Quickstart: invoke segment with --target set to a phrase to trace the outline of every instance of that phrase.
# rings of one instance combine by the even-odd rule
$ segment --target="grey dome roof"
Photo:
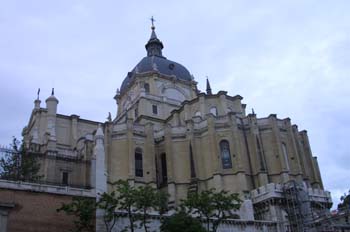
[[[144,73],[148,72],[157,71],[161,74],[168,75],[168,76],[175,75],[178,79],[187,81],[191,81],[192,79],[190,72],[182,65],[173,61],[167,59],[162,55],[163,43],[158,39],[154,30],[154,26],[152,26],[152,33],[150,38],[148,42],[145,46],[147,51],[147,56],[142,59],[135,67],[132,71],[128,73],[121,86],[120,91],[123,92],[127,89],[129,85],[135,78],[137,73]]]
[[[129,72],[127,76],[124,80],[121,86],[121,91],[122,93],[135,78],[135,74],[138,73],[143,73],[147,72],[156,71],[156,69],[159,73],[167,75],[173,75],[177,77],[178,79],[182,80],[191,81],[192,78],[190,72],[182,65],[173,61],[169,60],[164,57],[154,56],[147,56],[142,59],[131,72]]]

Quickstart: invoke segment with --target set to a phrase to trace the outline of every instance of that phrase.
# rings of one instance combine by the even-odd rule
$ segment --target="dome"
[[[128,73],[128,74],[122,83],[120,90],[122,92],[124,92],[132,81],[134,81],[136,76],[135,74],[157,71],[162,74],[170,76],[173,75],[180,80],[191,81],[192,77],[189,71],[182,65],[176,62],[169,60],[162,55],[163,44],[157,37],[154,30],[156,28],[152,27],[152,32],[149,42],[145,45],[147,52],[147,56],[142,59],[135,67],[132,71]]]
[[[135,78],[135,74],[138,73],[142,73],[149,72],[157,70],[159,73],[167,75],[173,75],[177,77],[178,79],[187,81],[191,81],[192,78],[190,73],[184,66],[180,64],[167,59],[165,57],[153,56],[147,56],[142,59],[131,72],[129,72],[127,76],[124,80],[121,87],[121,91],[122,93]]]

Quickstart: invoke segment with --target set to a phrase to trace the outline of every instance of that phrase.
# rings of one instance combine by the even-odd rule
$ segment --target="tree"
[[[128,181],[120,180],[113,184],[115,184],[119,195],[118,194],[119,205],[118,209],[126,212],[129,220],[129,226],[125,229],[129,228],[131,232],[134,232],[136,217],[134,213],[135,200],[136,190],[132,187],[129,185]]]
[[[200,221],[199,220],[188,215],[183,211],[180,211],[169,217],[164,220],[161,226],[161,232],[180,232],[178,231],[185,232],[204,232],[206,231],[202,226]]]
[[[113,228],[116,223],[117,219],[118,218],[116,213],[115,212],[119,204],[119,200],[116,196],[116,192],[112,191],[111,193],[103,193],[100,197],[99,201],[97,203],[97,208],[102,209],[104,213],[103,216],[103,220],[106,227],[106,232],[110,232],[114,229]]]
[[[348,193],[349,194],[345,194],[344,192],[344,195],[340,197],[341,203],[339,203],[337,208],[339,209],[337,210],[341,210],[350,209],[350,189]]]
[[[239,198],[237,193],[230,194],[226,191],[215,192],[215,188],[197,193],[189,193],[188,198],[182,201],[182,208],[187,210],[190,214],[198,215],[198,218],[204,218],[206,222],[206,228],[208,232],[210,231],[210,223],[212,223],[211,231],[216,232],[218,227],[222,221],[229,218],[234,218],[230,211],[239,209],[242,201]]]
[[[74,223],[75,227],[75,228],[74,232],[84,232],[82,231],[94,232],[95,230],[94,220],[95,214],[96,204],[94,199],[90,199],[82,197],[73,197],[72,202],[68,204],[63,203],[61,207],[56,211],[58,212],[63,211],[68,215],[74,215],[75,217]]]
[[[1,157],[0,162],[0,178],[3,179],[13,180],[20,181],[36,181],[40,180],[43,176],[38,175],[40,169],[40,165],[38,162],[36,157],[32,154],[28,152],[24,143],[19,141],[14,137],[10,149],[6,152],[4,157]]]
[[[141,219],[141,227],[143,227],[145,232],[148,232],[149,226],[148,228],[149,220],[149,210],[153,209],[155,210],[159,210],[159,211],[161,215],[166,211],[168,195],[166,193],[159,191],[154,188],[150,186],[146,185],[147,186],[141,186],[136,189],[134,197],[135,197],[135,202],[136,212],[141,215],[140,221]]]

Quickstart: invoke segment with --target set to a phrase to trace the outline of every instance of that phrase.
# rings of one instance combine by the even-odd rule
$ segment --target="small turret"
[[[40,88],[39,87],[37,94],[37,98],[34,102],[34,108],[35,110],[39,110],[40,108],[41,100],[40,102],[39,96],[40,92]]]
[[[57,106],[59,102],[57,98],[54,95],[54,88],[52,88],[52,91],[51,96],[46,99],[46,107],[48,111],[48,114],[51,115],[56,115],[57,111]]]
[[[51,151],[52,150],[56,149],[56,120],[57,106],[59,102],[55,96],[54,95],[54,88],[52,88],[52,91],[51,96],[46,99],[47,117],[47,128],[46,130],[49,135],[50,135],[49,139],[50,143],[49,142],[48,147]]]
[[[107,191],[107,176],[105,164],[105,159],[104,138],[104,134],[101,126],[99,123],[95,136],[95,143],[94,152],[92,160],[91,184],[96,190],[96,194],[97,193],[103,194],[102,193]]]

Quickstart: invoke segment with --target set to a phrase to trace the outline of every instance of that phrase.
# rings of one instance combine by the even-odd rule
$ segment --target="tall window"
[[[145,92],[148,93],[150,92],[150,87],[148,83],[145,83],[144,86]]]
[[[289,170],[290,170],[289,162],[288,158],[287,147],[285,143],[282,143],[282,149],[285,162],[286,169]]]
[[[153,114],[158,114],[158,110],[157,105],[152,105],[152,110]]]
[[[136,107],[134,112],[135,114],[135,118],[139,117],[138,116],[138,108]]]
[[[163,153],[161,155],[161,179],[160,184],[163,185],[167,183],[167,164],[166,155],[167,154]]]
[[[226,140],[222,140],[220,143],[220,150],[221,154],[222,166],[225,170],[226,169],[232,168],[231,154],[230,153],[229,142]]]
[[[62,184],[64,185],[68,185],[68,181],[69,173],[67,172],[62,172]]]
[[[143,177],[143,163],[142,150],[140,148],[136,148],[135,153],[135,176],[139,177]]]

